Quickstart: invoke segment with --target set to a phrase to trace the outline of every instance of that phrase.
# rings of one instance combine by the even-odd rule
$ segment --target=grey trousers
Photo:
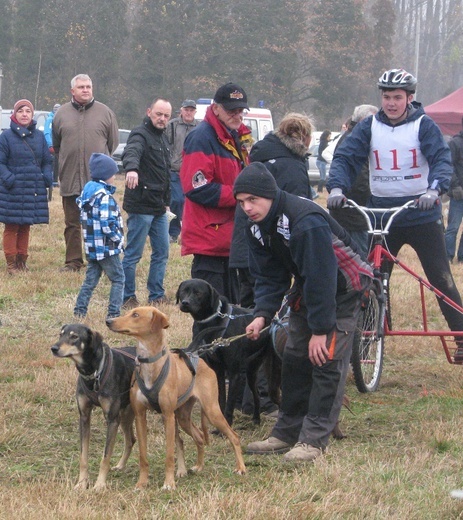
[[[330,435],[338,420],[343,400],[346,379],[349,367],[355,327],[360,309],[360,300],[356,297],[348,301],[341,310],[343,318],[338,318],[336,328],[327,337],[327,345],[334,345],[330,359],[321,367],[313,366],[308,357],[308,345],[311,333],[307,323],[307,310],[303,303],[298,311],[291,310],[289,324],[289,336],[283,356],[282,377],[282,401],[278,419],[270,435],[291,444],[298,442],[306,443],[318,448],[325,449],[328,444]]]

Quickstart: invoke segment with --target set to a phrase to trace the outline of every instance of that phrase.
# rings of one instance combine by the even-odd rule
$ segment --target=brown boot
[[[19,271],[17,267],[16,259],[16,255],[5,255],[6,260],[7,264],[7,270],[8,274],[13,275],[18,273]]]
[[[29,255],[24,255],[18,254],[16,257],[16,266],[19,271],[25,272],[29,271],[29,269],[26,264],[26,263],[28,256]]]

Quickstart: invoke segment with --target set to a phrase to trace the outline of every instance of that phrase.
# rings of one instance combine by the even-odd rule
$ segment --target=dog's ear
[[[163,313],[157,309],[153,308],[152,310],[151,329],[153,331],[159,330],[159,326],[163,329],[165,329],[169,327],[169,321],[167,316]]]
[[[162,314],[161,319],[162,328],[165,329],[167,329],[169,326],[170,325],[168,317],[164,314]]]
[[[176,304],[178,304],[180,300],[180,294],[182,286],[184,282],[181,282],[177,290],[176,295]]]
[[[102,345],[103,341],[103,337],[102,336],[99,332],[92,330],[90,330],[90,334],[91,342],[93,349],[95,350]]]
[[[208,282],[208,289],[210,293],[210,303],[211,309],[214,309],[214,312],[217,309],[220,297],[220,295],[216,289],[210,284]]]

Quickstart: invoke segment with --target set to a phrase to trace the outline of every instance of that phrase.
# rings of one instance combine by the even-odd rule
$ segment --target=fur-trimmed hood
[[[307,149],[303,143],[296,141],[290,137],[277,131],[277,132],[267,134],[262,140],[257,142],[252,148],[250,156],[251,162],[259,161],[260,162],[265,162],[271,159],[284,158],[304,158],[307,153]]]

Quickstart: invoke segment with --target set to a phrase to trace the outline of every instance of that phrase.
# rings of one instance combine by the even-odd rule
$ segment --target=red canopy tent
[[[440,100],[424,108],[426,114],[430,116],[434,120],[441,130],[443,134],[452,136],[458,134],[462,129],[463,105],[463,86],[454,92]]]

